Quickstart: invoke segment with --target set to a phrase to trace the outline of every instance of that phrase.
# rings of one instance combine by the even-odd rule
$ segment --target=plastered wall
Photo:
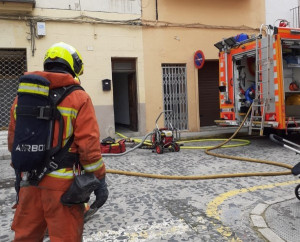
[[[235,0],[216,0],[212,1],[206,0],[188,0],[184,1],[176,0],[170,0],[158,1],[157,9],[155,2],[150,0],[144,0],[142,6],[142,16],[145,26],[143,30],[144,60],[146,91],[146,124],[147,130],[152,130],[157,116],[163,108],[162,83],[162,76],[161,63],[170,64],[175,63],[186,64],[187,69],[188,121],[189,131],[200,131],[198,83],[198,73],[196,68],[194,67],[193,58],[195,51],[202,50],[207,60],[218,60],[218,51],[213,45],[224,38],[236,35],[242,32],[250,34],[256,33],[261,24],[265,22],[265,8],[264,1],[260,0],[247,0],[243,1]],[[164,125],[161,121],[160,126]]]
[[[83,15],[106,19],[121,20],[136,19],[139,15],[124,14],[126,15],[103,13],[96,13],[66,10],[43,9],[35,8],[32,14],[34,16],[43,16],[46,20],[44,21],[46,25],[46,36],[35,38],[35,44],[34,57],[32,54],[30,29],[27,21],[23,19],[19,20],[0,20],[0,48],[25,48],[27,51],[28,71],[43,70],[43,60],[46,50],[54,43],[62,41],[72,45],[81,53],[84,63],[84,73],[80,78],[83,86],[92,99],[95,108],[98,121],[100,126],[101,138],[114,135],[113,90],[106,92],[102,91],[102,79],[112,79],[111,58],[122,57],[137,58],[137,67],[138,97],[139,107],[143,107],[139,112],[144,113],[145,101],[145,91],[143,61],[142,30],[140,26],[136,26],[115,24],[89,23],[85,23],[73,21],[65,21],[66,18],[75,18]],[[139,127],[144,127],[145,120],[145,114],[140,114]]]

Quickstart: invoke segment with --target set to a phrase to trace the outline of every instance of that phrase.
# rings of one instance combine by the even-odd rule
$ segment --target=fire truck
[[[245,118],[246,114],[248,113],[244,126],[249,127],[249,135],[254,130],[258,130],[261,136],[265,133],[274,131],[278,133],[300,130],[300,29],[288,27],[284,22],[280,22],[279,26],[261,25],[259,34],[252,36],[244,34],[223,39],[214,45],[219,49],[219,89],[220,111],[220,120],[214,121],[221,126],[239,126]]]

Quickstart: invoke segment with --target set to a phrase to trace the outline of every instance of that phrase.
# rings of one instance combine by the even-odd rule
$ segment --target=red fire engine
[[[261,136],[266,130],[300,130],[300,91],[299,87],[300,81],[300,29],[285,27],[276,27],[262,24],[259,35],[250,37],[245,34],[243,34],[225,39],[215,44],[219,51],[219,84],[220,116],[221,120],[216,120],[216,124],[224,126],[236,126],[240,125],[249,109],[252,104],[252,110],[244,125],[249,127],[249,135],[255,129],[260,131]]]

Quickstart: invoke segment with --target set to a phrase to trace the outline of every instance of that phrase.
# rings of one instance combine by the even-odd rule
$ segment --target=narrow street
[[[261,215],[269,227],[274,231],[284,224],[289,227],[283,231],[279,229],[276,234],[281,233],[281,238],[291,241],[298,241],[300,232],[294,218],[300,218],[299,210],[300,204],[294,194],[294,189],[300,181],[292,175],[277,176],[228,178],[201,180],[175,180],[157,179],[111,174],[107,174],[110,196],[106,204],[85,224],[84,241],[228,241],[267,241],[258,230],[261,229],[253,224],[253,211],[263,204],[270,204],[269,209]],[[269,165],[214,157],[206,155],[203,149],[183,149],[179,152],[169,152],[159,155],[147,149],[139,149],[127,155],[119,157],[104,157],[107,169],[142,172],[143,173],[186,176],[191,175],[227,174],[241,173],[287,171],[287,169]],[[275,161],[295,165],[298,161],[298,156],[293,152],[280,147],[273,143],[266,137],[255,137],[250,139],[250,145],[218,149],[216,153]],[[13,234],[10,229],[13,213],[11,207],[14,203],[15,195],[13,184],[14,172],[9,166],[9,160],[1,160],[1,168],[0,217],[1,215],[0,238],[1,242],[13,239]],[[220,142],[205,141],[200,143],[189,143],[184,146],[198,146],[215,145]],[[274,216],[278,217],[277,225],[272,222]],[[290,218],[294,222],[287,224],[286,217]],[[280,206],[281,201],[285,203],[284,208]],[[275,212],[280,211],[281,215]]]

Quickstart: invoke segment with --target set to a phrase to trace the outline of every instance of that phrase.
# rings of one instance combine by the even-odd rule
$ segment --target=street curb
[[[271,242],[287,242],[284,240],[268,227],[266,220],[264,219],[264,215],[266,211],[271,205],[279,203],[284,201],[289,200],[294,198],[294,196],[287,196],[289,197],[284,197],[274,200],[266,201],[262,203],[257,204],[255,208],[250,212],[250,218],[253,224],[253,225],[262,236],[267,240]]]
[[[258,230],[268,241],[273,242],[284,242],[286,241],[282,239],[275,233],[270,229],[268,228],[264,228],[262,229],[258,229]]]

